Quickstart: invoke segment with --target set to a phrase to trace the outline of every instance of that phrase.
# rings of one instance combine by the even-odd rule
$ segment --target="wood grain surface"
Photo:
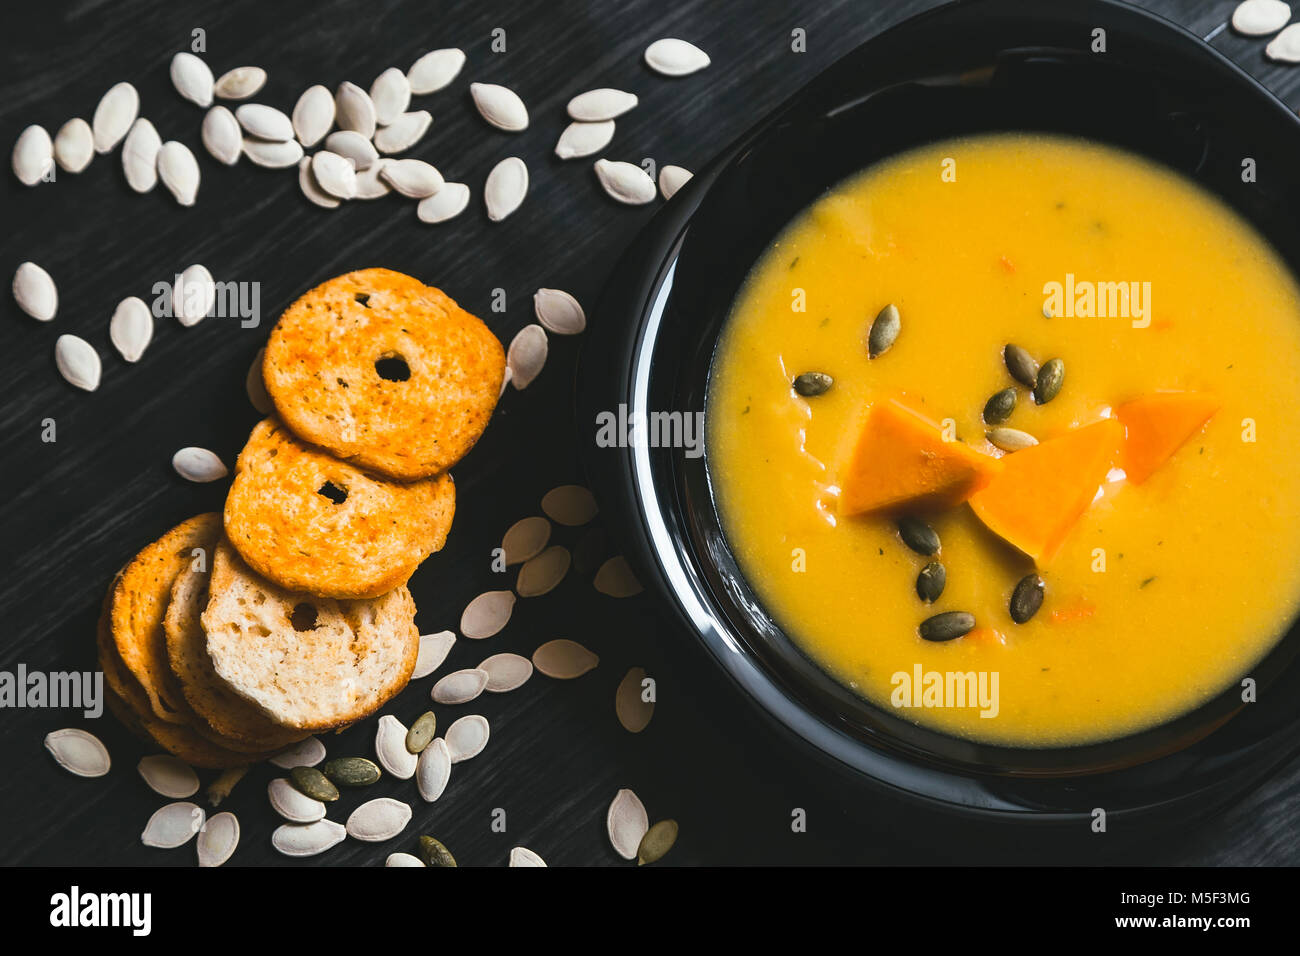
[[[278,313],[303,290],[348,269],[380,265],[410,273],[445,290],[507,340],[532,319],[532,294],[540,285],[561,288],[592,304],[614,259],[657,207],[623,208],[601,194],[588,161],[560,162],[551,154],[571,95],[601,85],[636,91],[641,106],[620,120],[608,157],[697,168],[784,98],[855,45],[931,3],[842,0],[548,2],[372,0],[169,2],[157,0],[79,0],[6,10],[0,140],[10,145],[24,126],[90,116],[103,91],[121,79],[134,83],[163,139],[181,139],[198,155],[203,179],[195,207],[180,209],[161,188],[139,197],[123,183],[119,152],[96,157],[86,171],[30,190],[4,175],[0,273],[31,258],[56,277],[61,299],[57,320],[45,325],[25,317],[6,294],[0,308],[0,536],[0,668],[93,669],[96,611],[111,576],[137,549],[185,517],[221,506],[226,484],[190,485],[171,472],[171,453],[185,445],[209,446],[231,464],[258,416],[245,398],[244,375]],[[444,671],[507,649],[525,654],[555,636],[582,640],[602,657],[597,670],[571,683],[536,676],[521,690],[438,712],[443,727],[461,712],[482,712],[492,723],[484,755],[455,767],[447,794],[433,806],[419,803],[412,784],[386,779],[365,794],[413,801],[416,817],[404,836],[380,845],[348,841],[317,860],[286,861],[269,846],[276,821],[264,795],[273,767],[256,767],[227,803],[244,826],[234,864],[376,864],[423,832],[439,836],[463,864],[504,865],[511,846],[527,845],[553,864],[621,865],[604,836],[605,809],[619,787],[633,787],[655,819],[674,816],[682,826],[672,864],[989,862],[1283,864],[1300,862],[1293,831],[1300,812],[1300,762],[1294,762],[1233,808],[1192,832],[1106,839],[1088,851],[1046,856],[1020,841],[990,843],[975,832],[935,849],[924,840],[926,824],[827,780],[768,733],[739,698],[689,654],[647,601],[603,598],[576,572],[549,596],[521,601],[507,630],[489,641],[459,640]],[[450,88],[415,102],[435,115],[432,130],[412,152],[474,191],[467,214],[434,228],[417,222],[414,202],[391,198],[325,212],[302,199],[294,172],[219,166],[199,145],[200,109],[181,100],[168,81],[168,62],[202,28],[215,72],[250,63],[267,68],[271,80],[257,100],[289,111],[306,85],[369,81],[437,46],[461,46],[469,63]],[[97,722],[51,710],[0,710],[0,864],[192,866],[193,846],[170,852],[142,847],[139,832],[162,799],[147,789],[133,768],[146,749],[107,716]],[[501,534],[556,485],[579,479],[571,387],[580,340],[552,337],[549,364],[527,392],[508,391],[485,439],[455,471],[460,506],[449,542],[412,579],[422,632],[456,628],[463,605],[478,592],[512,584],[489,567]],[[258,284],[262,317],[255,329],[215,316],[190,329],[159,318],[153,342],[138,365],[125,364],[108,343],[108,319],[120,298],[142,296],[197,261],[218,279]],[[108,777],[84,781],[64,773],[42,749],[42,736],[59,726],[88,726],[108,743],[115,765]],[[492,164],[514,154],[528,162],[532,183],[523,209],[500,225],[486,220],[480,190]],[[632,737],[614,720],[614,689],[632,664],[657,676],[660,702],[648,731]],[[468,95],[469,81],[505,83],[526,100],[533,122],[521,135],[495,131],[478,119]],[[92,396],[65,385],[53,366],[54,339],[67,331],[88,338],[104,360],[103,385]],[[714,63],[702,74],[674,81],[651,74],[640,55],[659,36],[683,36],[708,51]],[[1261,42],[1224,32],[1211,42],[1291,102],[1300,102],[1300,70],[1266,63]],[[1231,14],[1232,2],[1156,0],[1144,4],[1204,37]],[[373,721],[326,740],[331,755],[371,754]],[[408,722],[429,706],[427,677],[383,709]],[[340,821],[364,796],[349,793],[329,814]],[[808,833],[791,834],[790,811],[807,810]],[[807,30],[807,53],[790,51],[793,28]],[[57,442],[41,441],[43,420],[57,422]],[[505,30],[506,52],[490,50],[493,29]],[[572,546],[580,533],[559,527],[554,540]],[[495,809],[505,810],[506,833],[492,830]],[[503,290],[507,310],[493,312],[494,290]]]

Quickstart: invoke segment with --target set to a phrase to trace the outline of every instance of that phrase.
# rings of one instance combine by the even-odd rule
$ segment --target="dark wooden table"
[[[119,79],[133,82],[162,137],[184,140],[199,157],[203,180],[196,207],[181,210],[162,189],[137,197],[123,182],[118,152],[35,190],[4,176],[0,273],[34,259],[56,276],[61,300],[57,321],[43,325],[24,316],[7,296],[0,308],[4,400],[0,408],[0,605],[5,611],[0,668],[93,669],[93,624],[112,573],[136,550],[185,516],[221,507],[226,484],[191,485],[171,472],[170,455],[184,444],[211,447],[231,463],[257,416],[244,395],[244,373],[278,313],[301,292],[336,273],[376,264],[404,271],[443,288],[507,340],[532,318],[531,295],[539,285],[563,288],[592,304],[614,258],[656,209],[619,207],[601,194],[587,160],[561,164],[551,153],[570,96],[606,84],[637,92],[642,105],[619,122],[610,157],[699,167],[756,119],[849,49],[930,2],[538,2],[306,2],[117,0],[111,4],[28,4],[6,11],[0,139],[7,146],[32,121],[54,132],[69,116],[89,118],[101,94]],[[506,632],[487,642],[459,641],[447,666],[461,668],[502,649],[526,654],[554,636],[579,639],[602,655],[598,670],[572,683],[536,677],[521,690],[467,706],[491,719],[492,740],[483,756],[456,767],[448,793],[433,806],[418,802],[412,784],[385,780],[366,796],[393,794],[416,804],[409,836],[376,846],[349,841],[311,863],[375,864],[423,831],[439,836],[464,864],[501,865],[516,843],[533,848],[552,864],[618,864],[604,834],[605,809],[618,787],[635,788],[654,819],[672,815],[683,827],[670,861],[678,864],[980,862],[1043,857],[971,837],[927,850],[917,826],[822,779],[766,732],[738,697],[690,657],[645,599],[609,600],[574,573],[555,593],[520,603]],[[412,153],[471,186],[475,197],[466,215],[436,228],[418,223],[413,202],[392,198],[324,212],[302,199],[294,172],[219,166],[199,146],[200,110],[180,99],[168,81],[168,62],[198,27],[207,31],[207,61],[217,70],[256,63],[272,75],[259,100],[288,111],[308,84],[361,83],[440,45],[464,48],[469,63],[451,88],[417,102],[435,115],[433,130]],[[112,721],[47,710],[0,711],[0,864],[192,865],[193,846],[166,852],[142,847],[139,832],[162,799],[146,789],[133,767],[146,748]],[[465,601],[482,590],[509,585],[490,568],[491,550],[515,519],[536,512],[547,489],[579,478],[570,390],[580,341],[552,338],[549,365],[530,390],[507,394],[487,436],[456,472],[460,503],[450,541],[412,579],[422,632],[456,627]],[[1300,862],[1292,831],[1300,809],[1300,762],[1293,762],[1240,804],[1191,833],[1099,842],[1087,855],[1049,856],[1048,862],[1279,864]],[[163,318],[142,361],[130,367],[108,345],[108,317],[124,295],[144,297],[192,262],[205,263],[218,279],[260,284],[262,322],[256,329],[216,316],[189,330]],[[244,827],[234,864],[288,863],[268,843],[276,822],[263,793],[272,768],[257,767],[227,802]],[[80,781],[59,770],[41,748],[44,733],[61,726],[89,726],[107,742],[116,763],[107,778]],[[515,153],[528,161],[532,182],[524,207],[504,224],[488,223],[480,202],[483,179],[496,160]],[[661,700],[649,730],[631,737],[614,720],[613,689],[634,663],[657,675]],[[474,80],[505,83],[528,102],[533,124],[518,136],[490,130],[474,113],[466,87]],[[711,54],[713,66],[687,81],[657,78],[640,61],[647,42],[668,34],[691,39]],[[63,331],[87,337],[104,359],[103,386],[91,396],[67,386],[53,367],[53,341]],[[1300,71],[1266,63],[1261,43],[1224,32],[1211,42],[1289,99],[1300,103]],[[1205,36],[1231,14],[1231,1],[1161,0],[1143,3]],[[426,708],[431,680],[425,678],[384,709],[408,721]],[[372,721],[327,741],[333,754],[371,753]],[[808,812],[808,832],[791,834],[790,813],[797,806]],[[791,29],[807,31],[807,53],[791,52]],[[361,797],[350,795],[329,814],[340,821]],[[493,29],[505,30],[506,53],[490,50]],[[57,442],[42,443],[42,422],[57,422]],[[492,312],[493,290],[504,290],[507,311]],[[506,811],[507,833],[490,826],[497,808]]]

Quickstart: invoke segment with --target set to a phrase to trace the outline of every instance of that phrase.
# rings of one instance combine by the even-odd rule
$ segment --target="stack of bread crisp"
[[[375,711],[407,685],[419,645],[414,602],[405,582],[425,557],[441,548],[452,524],[456,491],[448,469],[469,451],[485,428],[501,392],[506,361],[502,346],[487,326],[440,291],[389,269],[367,269],[334,278],[301,297],[279,318],[267,344],[261,373],[275,414],[257,424],[238,458],[223,513],[191,517],[142,550],[116,577],[105,600],[98,631],[98,650],[111,708],[128,726],[192,765],[217,768],[241,765],[263,758],[316,732],[345,726]]]

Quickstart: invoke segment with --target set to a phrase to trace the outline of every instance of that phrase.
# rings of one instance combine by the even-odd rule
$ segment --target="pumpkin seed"
[[[436,715],[431,711],[425,711],[412,725],[408,731],[405,740],[405,746],[409,753],[420,754],[429,744],[433,739],[436,733]]]
[[[367,169],[358,172],[357,179],[357,190],[356,199],[369,200],[381,198],[389,194],[392,190],[386,181],[382,178],[382,174],[390,160],[383,158],[375,160]],[[420,206],[437,199],[438,195],[421,201]],[[452,184],[445,184],[439,193],[446,191]]]
[[[326,810],[325,802],[305,794],[285,778],[275,778],[268,783],[268,798],[273,809],[286,820],[296,823],[312,823],[324,818]]]
[[[541,499],[542,510],[557,524],[572,527],[585,525],[595,518],[598,513],[598,506],[592,493],[584,486],[572,484],[555,487]]]
[[[184,51],[175,54],[171,62],[169,71],[171,80],[177,92],[185,99],[205,109],[212,104],[214,91],[214,80],[212,71],[202,59],[190,52]]]
[[[655,183],[642,167],[632,163],[617,161],[610,161],[603,158],[596,161],[593,167],[601,186],[610,197],[621,203],[631,205],[641,205],[652,202],[656,198],[657,192]]]
[[[24,262],[15,271],[12,287],[14,297],[20,308],[30,316],[42,322],[51,321],[57,313],[58,301],[57,287],[47,271],[33,262]]]
[[[121,158],[124,176],[131,189],[142,194],[151,191],[158,181],[158,170],[157,161],[162,143],[161,139],[154,126],[148,119],[141,117],[136,120],[123,143]]]
[[[985,404],[982,415],[984,422],[991,425],[1000,424],[1010,417],[1015,408],[1017,400],[1016,390],[1011,386],[992,395]]]
[[[507,351],[507,367],[511,374],[511,381],[516,390],[523,390],[534,381],[544,366],[548,353],[548,341],[543,327],[537,324],[529,324],[519,331],[511,341]]]
[[[673,165],[664,165],[660,170],[658,181],[660,192],[665,200],[669,200],[694,176],[691,172],[679,166]]]
[[[334,123],[335,115],[335,100],[326,87],[318,84],[310,87],[301,94],[291,115],[291,121],[296,135],[301,145],[308,148],[315,145],[328,134]]]
[[[793,381],[793,388],[800,396],[811,397],[822,395],[831,388],[834,379],[828,374],[820,372],[805,372],[797,376]]]
[[[451,770],[451,756],[444,738],[435,738],[418,756],[416,775],[417,787],[422,799],[427,802],[435,802],[443,793],[448,783]]]
[[[420,201],[417,207],[417,216],[421,222],[432,224],[442,223],[458,216],[467,208],[471,194],[468,186],[462,183],[444,182],[442,188],[435,194]]]
[[[1282,0],[1245,0],[1235,8],[1231,20],[1233,28],[1244,35],[1251,36],[1263,36],[1276,32],[1286,25],[1290,19],[1291,13],[1290,5]]]
[[[327,209],[335,209],[341,204],[340,200],[331,195],[320,186],[312,170],[312,159],[305,156],[298,163],[300,189],[306,198],[314,204]],[[355,185],[355,173],[353,173],[353,180]]]
[[[664,856],[674,845],[678,834],[678,825],[675,820],[669,819],[660,821],[650,827],[642,838],[637,851],[638,866],[656,862]]]
[[[412,674],[412,679],[422,678],[432,673],[444,662],[456,640],[455,632],[449,631],[443,631],[437,633],[421,636],[416,664]]]
[[[30,125],[23,130],[16,141],[12,155],[12,167],[16,176],[24,185],[32,186],[42,181],[54,166],[53,144],[48,132],[40,125]]]
[[[483,660],[477,668],[489,674],[485,690],[492,693],[505,693],[518,689],[531,678],[534,668],[532,663],[529,659],[513,653],[499,653]]]
[[[378,151],[385,154],[396,154],[411,148],[425,135],[432,123],[432,115],[426,110],[401,113],[392,123],[377,130],[373,142]]]
[[[204,483],[219,480],[228,474],[227,468],[215,453],[207,449],[190,446],[178,450],[174,455],[172,461],[174,470],[184,479],[197,483]]]
[[[253,103],[240,105],[234,113],[241,127],[249,134],[260,139],[275,142],[282,142],[294,139],[294,132],[290,118],[281,111],[263,104]]]
[[[375,740],[375,749],[379,764],[389,773],[401,780],[410,779],[415,773],[418,756],[408,751],[405,744],[408,730],[397,718],[391,715],[384,715],[379,719]]]
[[[551,533],[551,524],[545,517],[531,516],[520,520],[509,528],[503,537],[501,547],[506,567],[522,563],[541,553],[549,540]]]
[[[206,816],[205,810],[190,802],[175,802],[160,808],[151,816],[141,836],[142,843],[147,846],[169,849],[182,846],[196,835],[204,825]]]
[[[304,857],[313,856],[326,851],[344,840],[348,834],[345,827],[333,821],[323,819],[306,825],[286,823],[278,827],[272,834],[272,845],[278,852],[291,857]]]
[[[291,769],[301,766],[311,767],[319,763],[326,755],[325,747],[314,735],[282,751],[269,759],[270,763],[283,769]]]
[[[434,838],[423,834],[419,840],[420,856],[428,867],[453,867],[457,866],[455,859],[447,848],[441,842]]]
[[[322,766],[322,772],[331,782],[340,787],[365,787],[377,782],[381,777],[381,771],[375,763],[363,757],[343,757],[330,759]]]
[[[615,708],[616,716],[621,726],[630,733],[639,733],[644,730],[651,720],[654,712],[654,701],[645,701],[643,694],[643,682],[646,676],[645,669],[633,666],[626,674],[616,690],[615,699]]]
[[[243,137],[238,121],[233,113],[226,106],[218,105],[208,110],[204,117],[201,128],[201,139],[205,148],[216,159],[226,165],[236,165],[241,154],[243,145]]]
[[[919,627],[919,632],[922,639],[933,642],[945,642],[961,637],[973,630],[976,625],[975,616],[967,612],[951,611],[938,614],[924,620]]]
[[[355,839],[365,842],[380,842],[393,838],[407,826],[412,816],[412,809],[408,804],[388,797],[380,797],[364,803],[355,809],[348,817],[345,828],[348,835]]]
[[[447,730],[444,738],[452,764],[473,758],[482,752],[489,740],[490,728],[487,719],[481,715],[466,715],[453,722]]]
[[[1038,574],[1032,573],[1019,580],[1012,593],[1009,606],[1010,616],[1015,623],[1022,624],[1031,619],[1042,606],[1045,593],[1045,582]]]
[[[1016,429],[1005,427],[996,427],[986,431],[986,437],[988,441],[1001,450],[1011,452],[1019,451],[1038,444],[1037,439],[1029,433]]]
[[[250,768],[249,764],[225,769],[207,788],[205,793],[211,806],[216,807],[233,792],[234,788]]]
[[[516,599],[513,591],[503,590],[484,592],[472,600],[465,608],[460,623],[460,631],[467,639],[484,639],[492,636],[501,631],[509,621]]]
[[[267,74],[264,69],[254,66],[244,66],[229,70],[216,80],[213,86],[213,93],[220,98],[230,100],[243,100],[259,92],[267,81]]]
[[[910,515],[901,517],[897,522],[897,529],[902,540],[910,549],[919,554],[927,556],[938,554],[941,547],[939,536],[927,523],[920,519]]]
[[[868,337],[868,357],[873,360],[894,345],[901,329],[901,317],[899,311],[895,305],[891,303],[883,308],[872,322]]]
[[[139,95],[134,86],[126,82],[119,82],[104,95],[97,106],[92,121],[92,126],[95,150],[99,153],[108,153],[124,138],[137,118],[139,106]]]
[[[240,836],[240,827],[234,813],[222,812],[208,819],[200,829],[196,843],[198,864],[202,868],[219,867],[230,859],[238,845]]]
[[[569,335],[581,333],[585,329],[586,323],[585,313],[577,300],[569,293],[559,289],[541,288],[536,291],[534,297],[534,310],[539,323],[548,331],[556,334]]]
[[[607,812],[607,832],[614,850],[623,858],[629,860],[636,859],[639,846],[649,829],[648,816],[642,802],[631,789],[620,789],[611,803]]]
[[[355,131],[340,130],[330,133],[325,139],[324,148],[349,160],[357,171],[365,171],[380,158],[378,152],[370,140]]]
[[[63,378],[75,387],[88,391],[94,391],[99,385],[102,372],[102,365],[99,357],[91,345],[80,337],[69,334],[59,335],[55,345],[55,364]]]
[[[199,167],[193,153],[182,143],[175,141],[169,141],[161,144],[157,153],[157,169],[158,177],[180,206],[193,206],[196,199],[200,181]]]
[[[425,867],[425,863],[417,857],[411,854],[402,852],[398,852],[389,855],[386,859],[385,863],[385,867]]]
[[[510,851],[508,867],[538,867],[545,868],[547,865],[537,853],[521,846],[516,846]]]
[[[1036,386],[1039,367],[1037,362],[1028,351],[1015,344],[1008,344],[1004,347],[1003,354],[1004,364],[1014,380],[1028,388],[1032,389]]]
[[[601,565],[596,574],[593,583],[596,590],[605,595],[617,598],[632,597],[642,592],[643,588],[624,556],[618,555],[608,559]]]
[[[412,92],[410,83],[405,73],[398,69],[391,67],[382,72],[373,82],[369,92],[375,111],[375,118],[378,126],[387,126],[393,123],[406,112],[410,102]]]
[[[355,168],[351,162],[342,156],[327,150],[323,150],[316,153],[311,160],[311,173],[317,185],[327,194],[341,200],[351,199],[355,196],[357,188]]]
[[[384,167],[380,175],[392,188],[402,195],[414,199],[422,199],[432,196],[440,190],[444,183],[443,177],[435,167],[421,160],[412,159],[390,160]]]
[[[918,596],[927,603],[932,603],[940,597],[946,585],[946,569],[940,562],[932,561],[925,565],[919,573],[915,585]]]
[[[60,168],[70,173],[78,173],[84,170],[94,156],[93,134],[89,125],[84,119],[75,118],[66,122],[55,135],[53,142],[53,155]]]
[[[476,107],[484,120],[498,129],[509,132],[517,132],[526,129],[529,123],[527,108],[520,97],[513,91],[506,87],[497,84],[471,83],[470,92]]]
[[[312,767],[299,766],[291,769],[289,778],[295,788],[308,797],[323,802],[333,802],[339,798],[339,792],[337,788],[322,772]]]
[[[268,416],[273,410],[274,406],[266,390],[262,372],[265,348],[261,348],[255,356],[246,376],[246,389],[250,402],[256,410]]]
[[[564,129],[555,147],[555,155],[563,160],[589,156],[599,152],[612,141],[617,126],[613,120],[599,122],[572,122]]]
[[[335,95],[335,121],[340,129],[356,131],[369,140],[374,135],[376,128],[376,118],[374,105],[367,93],[353,83],[345,81],[338,88]]]
[[[664,38],[651,43],[644,52],[645,63],[653,70],[667,76],[684,76],[701,70],[710,65],[710,59],[706,53],[694,45],[684,40],[673,38]]]
[[[1063,385],[1065,370],[1063,360],[1055,358],[1045,363],[1038,371],[1037,380],[1034,389],[1034,399],[1036,404],[1043,405],[1054,399],[1059,393]]]
[[[476,668],[469,668],[450,673],[441,678],[432,688],[431,697],[435,703],[452,706],[467,703],[475,699],[482,693],[488,678],[487,673]]]
[[[556,639],[539,646],[532,656],[532,661],[538,671],[549,677],[556,679],[572,679],[583,675],[598,665],[599,658],[584,646],[568,639]]]
[[[45,736],[44,745],[61,767],[77,776],[92,778],[107,774],[112,765],[108,751],[98,738],[86,731],[74,728],[55,730]]]
[[[598,122],[612,120],[638,106],[638,97],[634,94],[611,88],[601,88],[582,93],[572,98],[567,105],[567,113],[573,120],[585,122]]]
[[[197,774],[190,766],[172,754],[144,756],[137,765],[138,772],[150,789],[163,796],[175,799],[190,797],[198,791],[200,784]]]
[[[303,148],[296,140],[280,141],[265,141],[248,137],[243,140],[243,152],[254,164],[264,168],[279,169],[296,166],[304,156]]]
[[[412,93],[419,95],[431,94],[447,86],[459,73],[466,59],[465,54],[458,48],[445,48],[432,51],[423,55],[414,62],[406,74]]]
[[[1264,52],[1266,57],[1277,62],[1293,63],[1300,62],[1300,23],[1292,23],[1279,33],[1266,45]]]
[[[523,564],[518,574],[515,590],[520,597],[536,597],[550,592],[562,582],[568,571],[571,563],[570,551],[562,546],[552,545],[536,556]]]
[[[215,282],[209,270],[202,265],[196,263],[188,267],[177,277],[172,290],[172,304],[173,314],[184,327],[192,327],[208,315],[215,303],[216,293]]]
[[[523,160],[515,156],[501,160],[490,172],[484,184],[484,201],[489,220],[495,222],[501,221],[513,214],[521,205],[526,196],[529,184],[529,173]]]

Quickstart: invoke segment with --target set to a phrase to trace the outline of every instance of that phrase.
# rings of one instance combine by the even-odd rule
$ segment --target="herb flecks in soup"
[[[708,464],[726,530],[745,575],[773,616],[821,667],[863,696],[920,723],[970,738],[1021,746],[1075,744],[1111,738],[1172,719],[1242,679],[1288,628],[1300,599],[1300,289],[1273,250],[1229,208],[1187,181],[1138,157],[1078,140],[1000,134],[942,143],[885,161],[836,188],[794,221],[758,264],[741,292],[716,356],[708,402]],[[952,700],[953,674],[973,689],[965,702]]]

